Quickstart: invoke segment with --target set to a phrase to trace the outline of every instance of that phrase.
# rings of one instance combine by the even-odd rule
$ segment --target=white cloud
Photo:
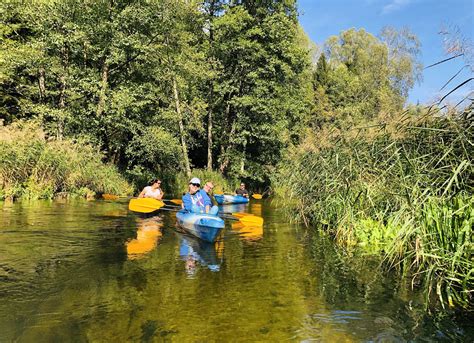
[[[410,3],[412,1],[410,0],[392,0],[389,4],[385,5],[382,10],[382,14],[388,14],[392,12],[396,11],[404,7]]]

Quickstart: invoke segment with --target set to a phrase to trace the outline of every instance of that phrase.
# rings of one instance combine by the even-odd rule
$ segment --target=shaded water
[[[265,217],[264,228],[251,228],[229,222],[219,241],[214,244],[205,243],[176,230],[173,213],[163,212],[153,217],[142,217],[128,212],[126,202],[86,201],[53,202],[36,201],[2,205],[0,224],[0,341],[38,342],[169,341],[309,341],[344,342],[362,341],[395,342],[408,340],[425,341],[472,341],[474,336],[471,324],[467,320],[455,322],[426,316],[417,297],[396,281],[378,272],[376,261],[346,256],[334,247],[330,240],[287,223],[269,203],[255,202],[245,206],[226,210],[246,210]]]

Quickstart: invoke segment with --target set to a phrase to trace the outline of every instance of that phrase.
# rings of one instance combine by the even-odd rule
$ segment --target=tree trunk
[[[46,96],[45,79],[45,71],[43,67],[40,67],[38,73],[38,82],[39,92],[40,102],[44,102]]]
[[[188,156],[188,151],[187,149],[185,133],[183,119],[180,107],[180,103],[178,91],[177,86],[177,82],[175,77],[173,77],[173,91],[176,109],[177,114],[179,123],[180,137],[185,168],[188,177],[192,176],[191,175],[191,171],[190,164]]]
[[[211,82],[210,97],[209,107],[208,120],[208,130],[207,134],[208,148],[207,165],[207,169],[208,171],[212,171],[212,166],[213,162],[212,157],[212,109],[213,91],[213,87]]]
[[[97,107],[96,114],[97,116],[101,116],[105,108],[106,98],[106,94],[108,83],[108,78],[109,68],[108,63],[105,58],[104,60],[102,70],[101,87],[99,95],[99,99]]]
[[[212,123],[213,117],[213,99],[214,95],[213,88],[213,79],[211,79],[209,83],[209,104],[208,121],[207,144],[208,142],[207,161],[207,170],[212,171],[213,160],[212,153],[212,127],[213,121]],[[214,37],[213,22],[215,14],[215,10],[216,2],[211,0],[209,10],[209,35],[210,49],[212,52],[213,41],[214,43]],[[212,68],[212,61],[210,60]]]
[[[246,150],[247,140],[244,140],[243,145],[243,154],[241,162],[240,174],[243,175],[245,171],[246,152]]]
[[[231,129],[229,133],[228,142],[227,146],[225,149],[223,154],[223,158],[219,169],[221,173],[225,173],[224,172],[228,166],[230,161],[229,155],[231,150],[233,146],[233,142],[232,142],[236,129],[236,121],[234,121],[232,125]]]
[[[228,162],[225,162],[226,147],[227,147],[229,143],[228,144],[229,138],[228,140],[229,135],[227,132],[227,130],[223,130],[223,136],[221,141],[222,141],[220,148],[220,163],[219,170],[222,174]],[[230,102],[227,102],[227,104],[225,114],[226,122],[229,123],[230,119],[230,113],[231,107]]]
[[[229,153],[233,146],[233,137],[235,133],[236,129],[236,118],[232,118],[231,107],[230,102],[233,96],[232,92],[228,96],[226,111],[226,115],[227,123],[231,125],[231,129],[229,133],[223,133],[227,135],[227,144],[221,144],[221,163],[219,169],[222,174],[228,166],[230,161]],[[242,94],[242,79],[239,86],[239,93],[237,94]]]
[[[58,106],[60,110],[60,117],[58,118],[57,137],[58,141],[63,139],[65,119],[64,116],[64,110],[66,106],[65,104],[66,90],[66,79],[68,66],[69,62],[68,55],[68,48],[65,46],[63,46],[62,51],[62,62],[61,62],[63,70],[61,75],[59,79],[60,83],[60,92]]]

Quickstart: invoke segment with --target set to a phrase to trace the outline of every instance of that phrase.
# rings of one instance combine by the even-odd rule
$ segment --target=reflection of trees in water
[[[314,232],[309,239],[312,264],[311,273],[312,277],[308,279],[310,289],[318,293],[330,307],[338,309],[348,309],[357,311],[363,314],[368,313],[376,314],[375,318],[362,318],[365,322],[373,320],[373,326],[369,331],[378,332],[379,338],[374,336],[376,342],[380,337],[389,339],[425,337],[436,327],[440,328],[440,332],[449,336],[451,332],[456,339],[460,333],[447,318],[430,317],[422,305],[421,293],[411,291],[409,279],[404,284],[393,273],[389,273],[380,268],[380,260],[375,257],[352,255],[336,247],[330,238],[325,235]],[[340,313],[333,315],[327,320],[334,321]],[[318,323],[322,318],[313,318]],[[398,318],[404,318],[403,323]]]
[[[138,224],[137,237],[131,240],[126,243],[127,255],[129,259],[135,259],[143,257],[146,254],[151,251],[157,246],[158,242],[162,236],[161,229],[163,225],[161,218],[157,217],[151,217],[153,218],[141,219],[138,220]]]
[[[328,302],[334,304],[342,304],[354,298],[355,293],[367,304],[374,304],[381,301],[388,301],[389,298],[393,300],[393,282],[396,282],[389,275],[385,275],[379,267],[380,263],[378,259],[367,256],[348,255],[345,251],[336,248],[330,238],[323,234],[314,234],[311,238],[311,255],[314,260],[313,269],[314,274],[318,277],[318,289]]]

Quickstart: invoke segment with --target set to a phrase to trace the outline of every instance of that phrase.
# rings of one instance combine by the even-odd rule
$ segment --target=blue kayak
[[[214,242],[225,225],[223,219],[219,217],[214,215],[194,213],[189,212],[185,211],[179,211],[176,215],[178,222],[179,226],[186,230],[186,231],[199,238],[205,241]]]
[[[228,204],[235,204],[248,203],[250,199],[240,195],[214,195],[214,196],[216,200],[219,205]]]

